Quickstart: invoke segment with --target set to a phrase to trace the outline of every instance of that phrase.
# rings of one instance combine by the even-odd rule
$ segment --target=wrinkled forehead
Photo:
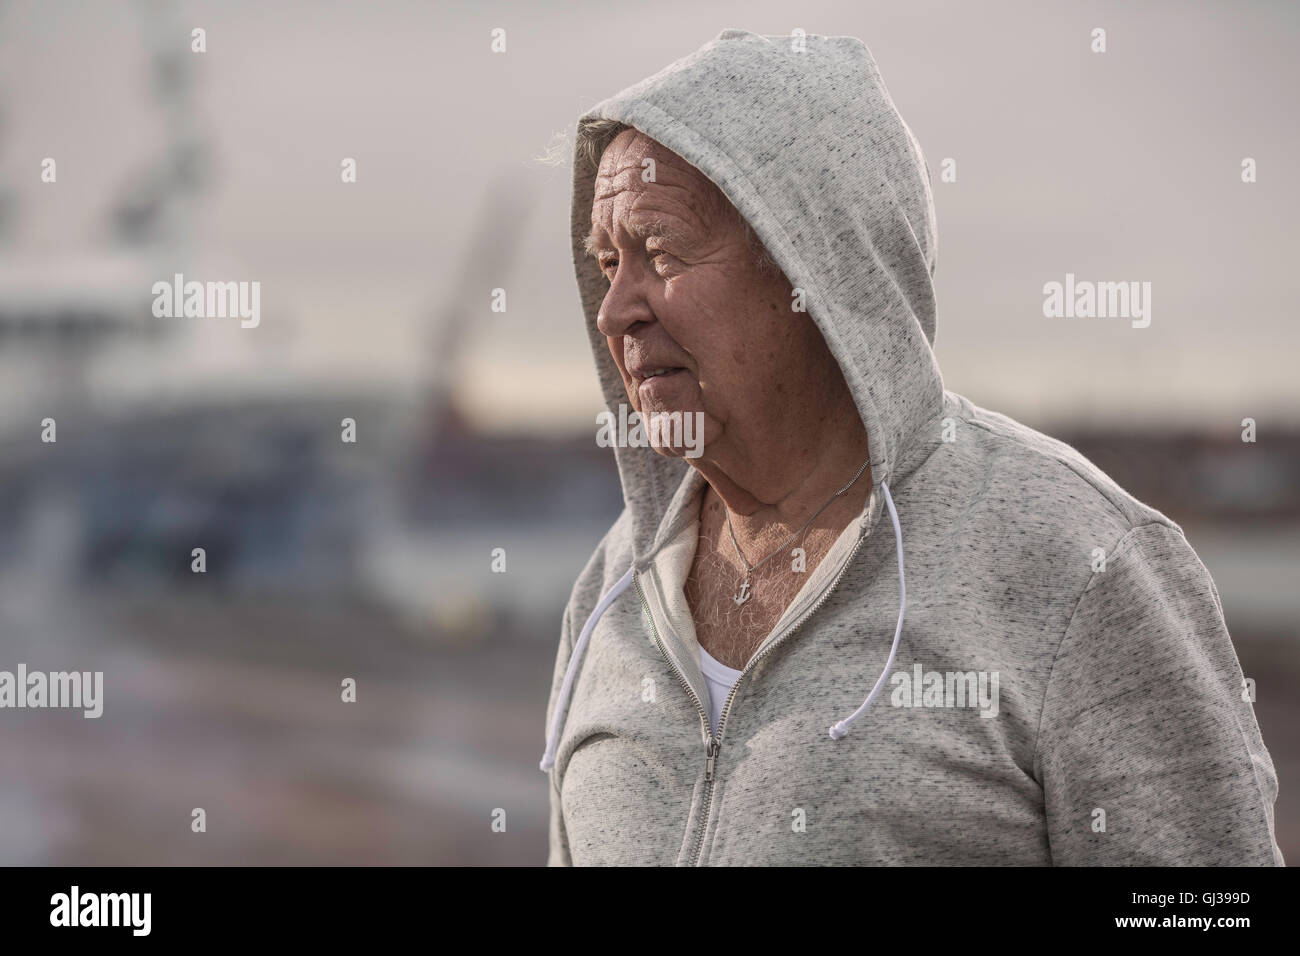
[[[635,208],[650,208],[685,215],[711,224],[733,211],[725,196],[711,180],[673,151],[637,130],[623,130],[611,141],[602,154],[595,179],[591,215],[592,227],[609,225],[616,212],[621,219]]]

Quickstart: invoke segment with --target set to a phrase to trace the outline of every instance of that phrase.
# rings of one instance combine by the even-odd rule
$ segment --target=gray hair
[[[577,128],[576,153],[578,160],[591,170],[597,169],[604,151],[618,134],[633,127],[615,120],[604,118],[596,118],[581,122]],[[781,270],[753,228],[728,201],[743,227],[747,244],[755,265],[762,273],[779,274]]]

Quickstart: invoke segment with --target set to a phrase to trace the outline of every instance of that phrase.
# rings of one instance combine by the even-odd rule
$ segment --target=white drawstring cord
[[[547,747],[539,766],[544,773],[553,767],[561,720],[567,708],[578,666],[593,631],[600,618],[617,597],[632,584],[635,568],[630,568],[623,576],[600,600],[585,624],[569,661],[549,728]],[[846,735],[851,724],[863,714],[879,693],[895,660],[905,614],[906,597],[901,528],[888,485],[882,481],[881,486],[895,533],[900,595],[899,613],[893,642],[887,663],[871,692],[860,707],[849,717],[830,727],[829,732],[832,739],[840,739]]]
[[[544,772],[549,771],[554,764],[555,750],[558,741],[560,722],[562,716],[567,707],[579,661],[582,659],[584,650],[599,619],[618,596],[632,583],[635,569],[633,566],[601,599],[583,627],[578,641],[571,655],[551,720],[546,751],[540,763],[540,769]]]
[[[849,717],[831,726],[829,732],[831,738],[838,740],[847,734],[850,725],[864,713],[880,691],[894,663],[903,624],[906,598],[901,530],[896,510],[887,484],[882,481],[881,486],[895,532],[899,578],[900,604],[895,635],[888,660],[873,689],[859,708]]]

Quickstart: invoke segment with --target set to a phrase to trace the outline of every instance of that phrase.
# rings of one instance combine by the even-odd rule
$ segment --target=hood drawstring
[[[562,716],[567,708],[577,669],[591,635],[600,618],[612,604],[632,583],[635,570],[632,566],[600,600],[586,622],[569,660],[549,728],[547,747],[539,767],[544,773],[553,767]],[[840,739],[846,735],[850,725],[864,713],[879,693],[894,662],[903,625],[905,606],[905,588],[901,529],[896,510],[887,484],[882,481],[881,486],[895,533],[900,590],[900,609],[891,651],[885,667],[872,690],[860,707],[850,716],[832,726],[829,732],[832,739]]]
[[[554,762],[561,718],[567,707],[578,665],[592,632],[600,618],[617,597],[631,585],[636,567],[631,567],[623,576],[600,600],[585,624],[569,660],[564,679],[551,721],[546,751],[540,763],[540,769],[545,772],[550,770]]]
[[[849,726],[863,714],[879,693],[894,662],[897,650],[904,618],[906,597],[901,529],[896,510],[887,484],[882,480],[881,485],[895,533],[900,592],[900,605],[896,629],[889,657],[885,667],[872,690],[865,700],[851,716],[831,726],[829,730],[830,738],[838,740],[848,733]]]

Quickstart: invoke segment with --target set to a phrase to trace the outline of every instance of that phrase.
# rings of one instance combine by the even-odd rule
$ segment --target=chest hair
[[[759,645],[763,642],[838,537],[839,531],[831,528],[812,528],[750,575],[750,599],[738,606],[734,599],[746,575],[728,535],[721,503],[709,495],[701,512],[700,533],[691,570],[684,591],[695,624],[697,640],[707,653],[730,668],[743,669]],[[804,547],[806,570],[792,571],[792,548]],[[747,556],[752,564],[766,556],[768,552]]]

